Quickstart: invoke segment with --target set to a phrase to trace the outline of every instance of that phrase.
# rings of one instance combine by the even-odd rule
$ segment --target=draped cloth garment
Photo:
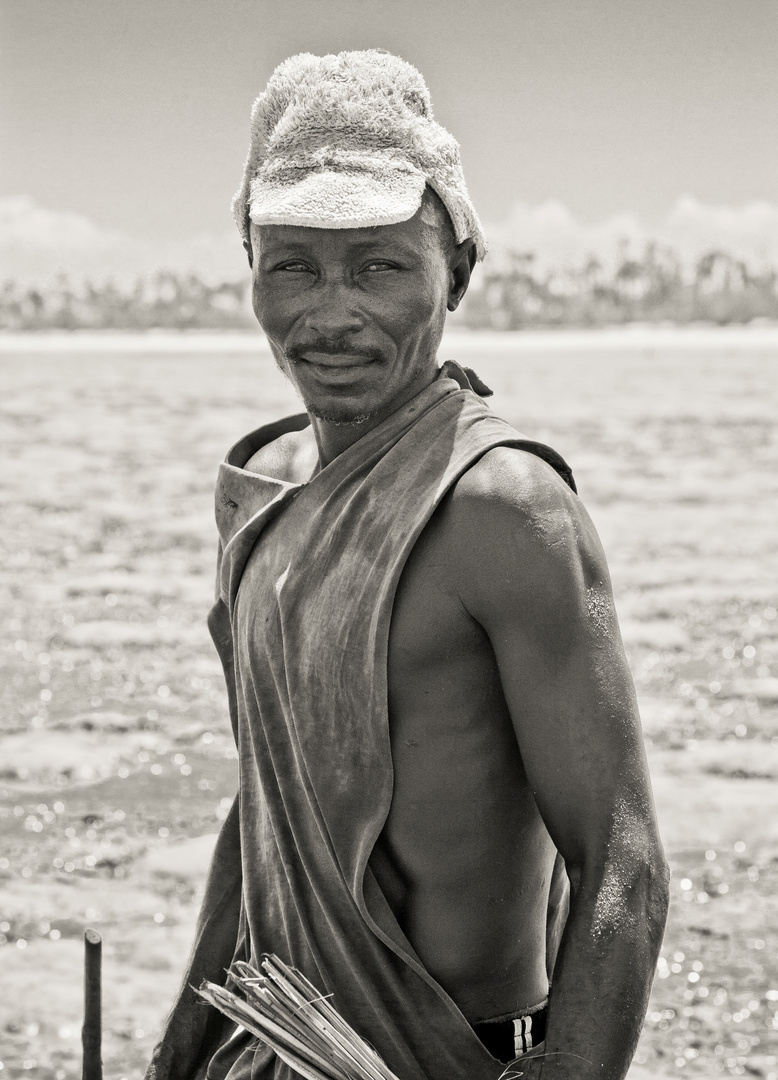
[[[217,602],[209,623],[225,669],[240,765],[240,793],[218,840],[186,980],[147,1075],[150,1080],[184,1080],[206,1076],[212,1080],[291,1080],[291,1070],[244,1031],[236,1033],[209,1007],[199,1003],[190,988],[205,977],[221,983],[233,954],[258,964],[263,952],[274,952],[303,971],[403,1080],[496,1079],[505,1068],[484,1048],[451,998],[426,970],[396,920],[370,868],[369,859],[389,812],[393,783],[387,700],[387,649],[392,606],[401,571],[414,544],[439,502],[465,470],[493,446],[514,446],[542,457],[573,487],[570,471],[554,450],[529,441],[493,414],[471,389],[462,370],[449,362],[434,382],[303,484],[294,484],[247,472],[243,466],[261,446],[309,422],[304,414],[261,428],[236,445],[220,468],[216,505],[221,544]]]

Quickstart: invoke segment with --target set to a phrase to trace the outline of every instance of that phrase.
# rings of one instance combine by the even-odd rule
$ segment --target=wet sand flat
[[[0,438],[5,466],[0,477],[1,700],[0,743],[0,1076],[62,1079],[80,1076],[81,977],[83,928],[94,925],[104,936],[104,1054],[106,1078],[140,1078],[180,979],[213,839],[235,791],[236,766],[220,670],[203,621],[212,597],[215,544],[211,493],[217,464],[233,441],[255,426],[300,408],[257,337],[86,337],[51,339],[0,340]],[[567,457],[608,553],[619,614],[640,701],[662,829],[673,870],[671,921],[631,1079],[726,1075],[778,1078],[778,547],[778,334],[661,331],[615,334],[451,335],[440,355],[472,366],[495,391],[494,411]]]

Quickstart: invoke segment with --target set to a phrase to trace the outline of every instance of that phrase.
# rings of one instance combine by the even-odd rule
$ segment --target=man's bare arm
[[[213,854],[192,948],[179,995],[166,1021],[162,1039],[155,1049],[144,1080],[197,1080],[205,1075],[205,1066],[232,1025],[214,1009],[205,1005],[195,991],[204,980],[224,984],[227,969],[235,957],[239,941],[242,881],[240,855],[239,805],[237,797],[223,825]]]
[[[571,911],[553,976],[545,1054],[530,1067],[545,1080],[597,1078],[620,1080],[628,1069],[643,1020],[666,916],[667,870],[658,834],[633,687],[618,630],[604,555],[594,529],[581,504],[544,463],[519,451],[501,448],[488,454],[460,482],[448,508],[457,537],[462,539],[457,568],[463,605],[487,632],[498,660],[501,681],[525,766],[543,820],[565,860],[571,883]]]

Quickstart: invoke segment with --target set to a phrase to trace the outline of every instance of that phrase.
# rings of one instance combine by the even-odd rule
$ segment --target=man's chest
[[[494,746],[516,746],[504,698],[496,658],[486,632],[468,613],[461,600],[452,543],[457,543],[443,525],[444,514],[435,514],[423,532],[405,564],[394,599],[387,654],[389,724],[396,783],[396,794],[407,788],[416,803],[423,792],[434,793],[436,776],[449,784],[452,776],[478,771],[475,763],[491,757]]]
[[[423,531],[404,565],[393,600],[387,658],[390,711],[395,716],[422,706],[436,714],[447,698],[480,695],[484,678],[492,679],[494,671],[493,653],[486,634],[465,609],[460,598],[456,570],[449,557],[448,542],[436,515]]]
[[[305,498],[292,500],[282,513],[265,527],[244,568],[236,603],[234,629],[256,659],[279,650],[285,630],[284,607],[291,602],[296,607],[324,595],[337,617],[342,636],[348,636],[348,625],[364,623],[366,606],[383,604],[390,609],[391,619],[386,659],[389,697],[399,703],[434,692],[438,695],[481,693],[484,676],[492,679],[494,663],[489,642],[480,626],[468,615],[460,601],[456,573],[447,556],[450,543],[435,514],[415,543],[401,571],[395,592],[386,592],[387,581],[376,576],[374,594],[365,593],[363,586],[365,564],[371,559],[369,553],[361,550],[358,536],[313,564],[307,536],[309,525]],[[313,635],[311,643],[323,657],[333,650],[333,679],[348,677],[348,666],[334,665],[342,653],[342,643],[333,641],[324,617],[320,636]],[[338,562],[354,568],[353,575],[336,570]],[[338,578],[340,585],[329,593],[329,577]],[[350,649],[360,644],[351,640]]]

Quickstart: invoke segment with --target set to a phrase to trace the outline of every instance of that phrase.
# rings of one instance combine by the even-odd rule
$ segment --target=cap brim
[[[298,180],[257,177],[251,184],[249,199],[249,218],[256,225],[282,224],[331,229],[365,228],[398,223],[410,219],[421,205],[426,179],[421,170],[391,169],[381,173],[363,170],[341,171],[322,169],[305,172]]]

